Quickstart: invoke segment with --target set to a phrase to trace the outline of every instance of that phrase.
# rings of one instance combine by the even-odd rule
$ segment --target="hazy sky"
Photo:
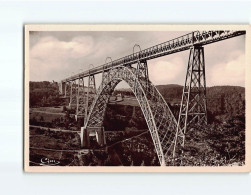
[[[129,54],[133,53],[133,46],[138,43],[142,49],[144,49],[182,35],[189,33],[184,31],[176,32],[172,32],[168,31],[164,32],[123,32],[125,31],[115,32],[86,31],[82,32],[30,32],[30,81],[59,81],[73,74],[82,71],[87,70],[90,64],[97,66],[104,64],[106,57],[110,57],[114,60]],[[205,46],[204,53],[205,51],[206,78],[207,86],[224,85],[230,85],[245,86],[245,36],[240,36]],[[149,75],[151,81],[155,84],[179,84],[184,85],[185,77],[189,54],[189,51],[185,51],[148,61]],[[102,76],[97,74],[96,80],[98,86]],[[127,87],[123,84],[120,84],[120,87]]]

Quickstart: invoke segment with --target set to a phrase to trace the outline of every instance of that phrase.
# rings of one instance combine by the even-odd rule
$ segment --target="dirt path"
[[[80,152],[84,153],[88,153],[90,151],[88,149],[84,149],[76,150],[77,149],[69,150],[55,149],[43,148],[33,147],[29,147],[29,149],[39,150],[43,150],[57,152],[73,152],[77,153]]]
[[[36,110],[32,110],[31,113],[38,113],[47,114],[56,115],[65,116],[66,114],[67,113],[57,112],[43,111]],[[71,117],[75,117],[75,114],[70,114]]]
[[[63,129],[59,129],[46,127],[31,125],[29,125],[30,127],[43,129],[46,130],[54,131],[67,132],[76,133],[80,133],[81,131],[67,130]]]
[[[61,115],[65,115],[65,113],[56,112],[42,111],[33,110],[30,112],[37,113],[43,113],[48,114]]]

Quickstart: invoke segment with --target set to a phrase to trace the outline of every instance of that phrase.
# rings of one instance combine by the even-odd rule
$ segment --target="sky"
[[[135,44],[139,44],[142,50],[185,34],[189,32],[183,31],[100,31],[59,31],[36,31],[30,33],[29,55],[30,71],[30,81],[54,81],[58,82],[67,77],[88,69],[92,63],[94,67],[104,64],[107,57],[111,57],[114,60],[133,53],[133,48]],[[245,35],[244,35],[204,46],[206,74],[206,80],[207,86],[229,85],[240,86],[245,86]],[[152,83],[156,85],[171,84],[177,84],[184,85],[189,55],[189,50],[154,59],[147,61],[149,73],[149,77]],[[97,87],[101,81],[101,75],[97,75],[96,79]],[[127,87],[126,83],[120,83],[119,88]],[[140,51],[136,46],[135,51]]]

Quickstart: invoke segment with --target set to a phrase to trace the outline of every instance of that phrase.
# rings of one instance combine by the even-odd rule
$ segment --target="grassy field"
[[[63,118],[65,115],[65,113],[62,113],[50,112],[46,110],[47,111],[39,111],[32,109],[34,110],[30,111],[30,119],[35,120],[41,122],[47,122],[51,123],[54,120],[59,118]]]
[[[42,107],[34,108],[30,108],[30,111],[37,112],[42,111],[43,112],[58,113],[62,113],[63,111],[63,106],[58,106],[54,107]]]

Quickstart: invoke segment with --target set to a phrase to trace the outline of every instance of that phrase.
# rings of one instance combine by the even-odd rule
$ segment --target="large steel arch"
[[[170,158],[174,144],[177,125],[177,122],[174,116],[166,102],[155,86],[147,78],[139,77],[137,69],[130,66],[121,66],[103,73],[103,79],[91,106],[84,128],[84,129],[92,127],[102,127],[106,109],[109,98],[112,93],[119,82],[124,81],[129,85],[138,101],[144,116],[152,138],[159,161],[162,166],[170,163]]]

